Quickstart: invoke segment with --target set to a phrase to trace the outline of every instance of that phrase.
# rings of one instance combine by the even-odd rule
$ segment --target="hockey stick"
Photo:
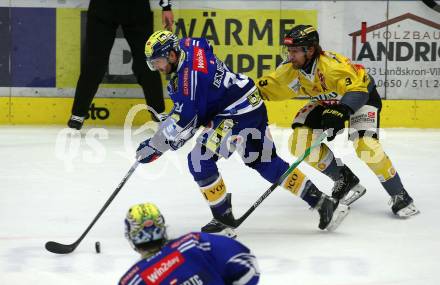
[[[50,241],[45,244],[45,248],[49,251],[53,253],[60,254],[67,254],[73,252],[80,243],[84,238],[93,226],[113,200],[120,191],[126,182],[133,173],[137,167],[140,161],[136,161],[119,184],[112,194],[90,224],[85,231],[74,243],[70,244],[63,244],[52,241]]]
[[[323,140],[328,137],[329,134],[327,132],[323,132],[315,141],[310,147],[306,149],[302,156],[297,159],[286,171],[276,182],[271,185],[269,189],[267,189],[249,209],[239,218],[235,220],[235,227],[240,226],[257,207],[277,188],[294,169],[308,156],[310,155],[312,149],[313,149],[320,145]]]

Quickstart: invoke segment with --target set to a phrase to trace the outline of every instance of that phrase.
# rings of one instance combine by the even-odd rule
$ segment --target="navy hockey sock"
[[[323,194],[310,180],[306,182],[306,184],[305,188],[301,194],[301,198],[305,201],[311,206],[309,207],[315,208],[315,207],[318,203],[320,199]]]

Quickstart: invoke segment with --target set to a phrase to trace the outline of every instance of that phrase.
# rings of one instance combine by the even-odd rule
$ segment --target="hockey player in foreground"
[[[202,125],[206,127],[198,138],[195,146],[188,156],[189,169],[211,209],[214,219],[202,228],[203,232],[222,232],[231,236],[236,235],[233,231],[235,219],[232,213],[231,200],[216,164],[218,159],[229,157],[236,147],[246,165],[254,169],[269,182],[274,183],[290,166],[276,154],[276,150],[269,133],[266,108],[253,81],[244,75],[231,72],[226,65],[215,56],[209,42],[203,38],[186,38],[178,40],[177,36],[167,31],[157,31],[147,41],[145,51],[149,67],[162,73],[172,75],[167,88],[170,96],[174,103],[174,107],[169,116],[161,125],[153,137],[141,143],[137,152],[137,159],[142,163],[150,163],[169,150],[176,150],[189,140]],[[296,168],[280,185],[303,199],[313,208],[318,210],[320,216],[319,229],[334,230],[348,213],[348,207],[337,202],[323,193]]]
[[[407,217],[417,214],[418,210],[414,205],[412,199],[402,185],[400,178],[388,157],[383,150],[379,140],[380,113],[382,104],[373,79],[366,71],[362,65],[352,64],[348,58],[333,52],[323,51],[320,45],[318,32],[311,25],[297,25],[284,37],[285,54],[286,60],[272,73],[259,79],[258,86],[263,98],[269,100],[283,100],[290,99],[300,96],[307,96],[312,99],[297,114],[292,124],[293,132],[290,143],[292,154],[296,155],[302,152],[304,148],[310,145],[312,140],[312,133],[319,129],[333,129],[333,136],[328,139],[330,141],[345,128],[345,123],[348,119],[350,124],[349,137],[353,142],[357,154],[377,176],[385,189],[391,197],[392,203],[392,212],[401,217]],[[335,157],[330,149],[326,144],[322,143],[320,148],[315,149],[318,155],[309,155],[308,163],[328,176],[336,182],[331,196],[349,205],[365,193],[365,188],[359,184],[359,180],[348,167]],[[347,192],[347,188],[352,190]]]
[[[125,235],[132,247],[141,254],[142,258],[126,272],[120,280],[118,285],[191,284],[221,285],[226,284],[249,285],[257,284],[259,280],[259,271],[256,258],[246,246],[228,237],[197,232],[189,233],[173,240],[168,240],[164,217],[153,203],[146,203],[133,206],[129,209],[125,221]]]

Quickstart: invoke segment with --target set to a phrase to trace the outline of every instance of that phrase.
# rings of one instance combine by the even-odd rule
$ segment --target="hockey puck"
[[[95,250],[97,254],[98,252],[98,255],[101,251],[101,246],[99,241],[96,241],[95,244]]]

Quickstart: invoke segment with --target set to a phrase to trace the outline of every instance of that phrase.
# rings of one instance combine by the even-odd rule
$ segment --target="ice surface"
[[[156,203],[165,215],[170,235],[176,237],[189,231],[196,231],[211,218],[208,207],[187,169],[186,155],[191,148],[191,143],[176,153],[168,153],[152,164],[140,166],[89,234],[74,253],[62,256],[47,252],[44,248],[45,242],[51,240],[64,243],[73,243],[85,229],[124,176],[134,161],[134,150],[141,137],[118,129],[84,129],[81,137],[67,138],[61,128],[33,127],[0,127],[0,284],[116,284],[119,278],[138,258],[123,236],[123,220],[128,207],[134,204],[149,201]],[[238,230],[239,239],[252,249],[259,259],[261,270],[261,284],[341,285],[400,284],[417,285],[440,284],[440,209],[439,164],[440,130],[385,129],[381,132],[384,148],[394,163],[408,191],[412,195],[421,214],[407,220],[396,219],[390,211],[389,198],[371,171],[355,157],[352,146],[339,136],[331,146],[353,170],[367,189],[367,194],[353,205],[351,213],[335,233],[321,231],[317,228],[318,214],[309,210],[305,203],[283,190],[273,192]],[[236,217],[243,213],[269,185],[257,173],[243,165],[236,155],[228,160],[219,162],[219,167],[229,190],[233,195],[233,204]],[[295,161],[286,148],[289,130],[272,128],[279,155],[291,162]],[[328,179],[303,163],[300,167],[317,185],[329,193],[332,185]],[[94,252],[94,242],[100,240],[103,252],[99,255]]]

